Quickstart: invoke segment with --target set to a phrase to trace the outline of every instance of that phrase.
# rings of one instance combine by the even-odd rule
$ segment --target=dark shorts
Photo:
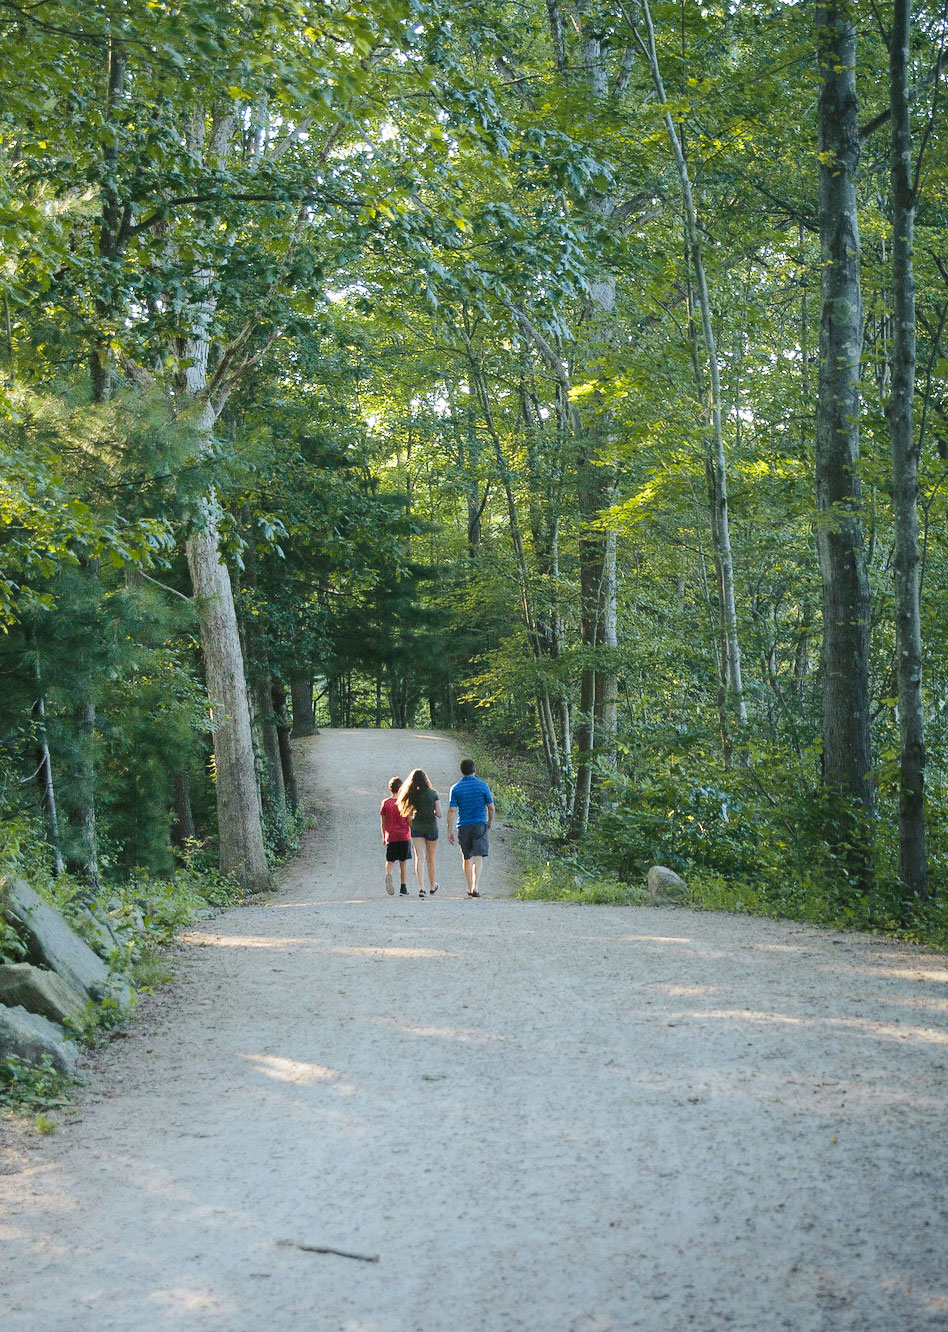
[[[488,832],[486,823],[475,823],[459,827],[457,835],[463,858],[467,860],[475,856],[488,856]]]
[[[439,836],[438,828],[424,830],[426,829],[417,830],[412,825],[412,839],[423,839],[429,841],[437,841]]]
[[[386,862],[398,862],[411,860],[412,851],[411,842],[407,840],[399,840],[386,843]]]

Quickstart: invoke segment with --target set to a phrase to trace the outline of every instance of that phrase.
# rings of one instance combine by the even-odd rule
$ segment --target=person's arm
[[[448,822],[447,833],[449,842],[453,844],[455,840],[455,828],[458,812],[458,806],[451,804],[448,810]]]
[[[491,827],[495,812],[495,805],[491,802],[486,802],[486,806],[487,820],[486,825],[488,829]]]
[[[437,819],[440,819],[442,816],[442,811],[440,803],[440,799],[436,799],[434,807],[434,814]]]

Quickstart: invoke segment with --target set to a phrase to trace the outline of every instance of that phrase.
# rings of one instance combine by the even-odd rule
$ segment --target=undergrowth
[[[479,774],[490,782],[502,822],[518,830],[518,898],[631,905],[651,900],[645,881],[650,865],[663,864],[676,871],[688,885],[687,904],[697,909],[800,920],[825,927],[887,935],[948,950],[948,897],[937,894],[924,903],[901,889],[880,845],[875,888],[866,894],[855,890],[825,841],[825,813],[811,795],[775,785],[763,793],[760,776],[739,771],[709,775],[706,762],[692,773],[683,759],[640,766],[633,778],[610,775],[603,785],[603,804],[579,844],[568,843],[565,815],[551,795],[545,772],[535,759],[526,755],[487,756],[474,742],[469,746]],[[948,851],[933,845],[930,858],[936,875],[948,860]]]

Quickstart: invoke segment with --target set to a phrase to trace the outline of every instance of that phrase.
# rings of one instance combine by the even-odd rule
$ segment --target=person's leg
[[[404,847],[402,851],[403,858],[399,860],[400,878],[400,887],[407,887],[407,879],[408,861],[409,851]]]
[[[470,858],[471,871],[470,882],[471,890],[479,893],[480,889],[480,882],[483,863],[483,857],[480,855],[475,855]]]
[[[423,838],[419,837],[412,839],[412,849],[414,870],[418,884],[419,891],[424,888],[424,872],[423,865],[426,854],[427,841]]]
[[[392,870],[392,866],[388,859],[387,843],[383,848],[385,885],[386,891],[389,895],[394,893]]]
[[[473,892],[473,888],[472,871],[473,867],[472,860],[466,857],[463,861],[463,867],[465,878],[467,885],[467,891],[469,895]]]
[[[425,852],[429,885],[429,890],[433,894],[437,889],[435,862],[436,858],[437,840],[431,839],[425,839]]]

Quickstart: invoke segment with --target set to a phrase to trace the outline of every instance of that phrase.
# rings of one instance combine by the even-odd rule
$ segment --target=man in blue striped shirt
[[[482,873],[483,858],[488,855],[488,831],[492,823],[495,811],[492,795],[488,784],[475,775],[474,760],[464,759],[460,765],[462,778],[451,787],[449,797],[448,820],[448,841],[454,845],[456,825],[458,842],[461,848],[468,897],[480,897],[479,884]]]

